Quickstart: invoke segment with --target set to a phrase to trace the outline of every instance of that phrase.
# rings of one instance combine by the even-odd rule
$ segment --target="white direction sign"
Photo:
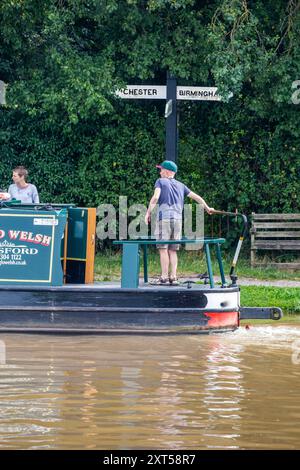
[[[117,96],[124,99],[166,99],[166,85],[127,85],[126,88],[121,89],[116,92]],[[217,93],[217,87],[197,87],[181,86],[177,86],[177,100],[190,100],[213,101],[221,101],[221,97]]]
[[[121,89],[116,91],[116,93],[120,98],[131,99],[166,99],[166,85],[161,86],[151,85],[127,85],[126,88]]]
[[[216,101],[221,101],[221,97],[217,93],[217,87],[197,87],[181,86],[177,86],[177,100],[193,100]]]

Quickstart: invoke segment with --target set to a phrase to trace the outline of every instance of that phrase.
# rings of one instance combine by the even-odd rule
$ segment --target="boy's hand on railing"
[[[205,207],[206,212],[210,215],[214,214],[215,213],[215,209],[207,206],[208,207]]]

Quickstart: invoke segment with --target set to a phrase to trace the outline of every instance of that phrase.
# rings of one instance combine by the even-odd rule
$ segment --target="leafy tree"
[[[123,101],[115,97],[115,90],[129,83],[165,84],[167,70],[176,76],[179,84],[218,86],[224,101],[218,103],[180,101],[179,177],[216,207],[245,211],[299,211],[300,149],[299,106],[291,102],[292,83],[300,78],[300,8],[297,0],[88,0],[2,0],[0,7],[0,79],[7,83],[7,105],[0,108],[0,173],[2,186],[9,184],[11,169],[18,164],[27,164],[33,182],[39,187],[43,200],[65,202],[71,201],[86,205],[97,205],[103,201],[117,203],[119,194],[128,195],[130,202],[146,202],[150,197],[156,175],[155,164],[164,157],[164,103],[157,101]]]

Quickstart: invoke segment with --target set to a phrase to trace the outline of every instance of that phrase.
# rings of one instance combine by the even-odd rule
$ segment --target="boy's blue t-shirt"
[[[160,188],[161,190],[160,196],[158,202],[159,207],[158,214],[158,220],[167,219],[181,219],[184,205],[184,197],[188,195],[191,191],[188,187],[179,181],[173,178],[159,178],[155,183],[155,188]]]

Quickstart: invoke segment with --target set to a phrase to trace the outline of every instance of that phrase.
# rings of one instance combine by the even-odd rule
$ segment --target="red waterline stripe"
[[[203,314],[209,318],[208,323],[207,325],[211,327],[216,327],[235,326],[239,326],[239,315],[238,311],[234,311],[230,312],[213,312],[205,313]]]

